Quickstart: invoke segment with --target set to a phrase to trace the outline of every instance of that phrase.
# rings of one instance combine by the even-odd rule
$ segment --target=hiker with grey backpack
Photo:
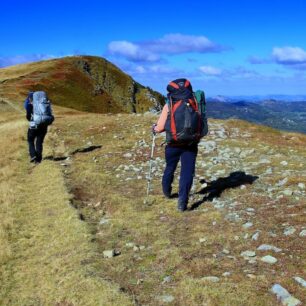
[[[167,144],[165,150],[166,165],[162,180],[162,187],[165,197],[172,198],[172,185],[174,178],[174,173],[177,167],[179,161],[181,161],[181,169],[179,185],[178,200],[178,210],[182,212],[186,210],[195,172],[195,166],[198,149],[198,144],[201,138],[208,133],[208,129],[205,106],[205,97],[203,91],[199,91],[193,92],[190,82],[186,79],[176,79],[167,86],[168,93],[166,103],[156,124],[153,125],[152,130],[153,134],[166,131],[166,140]]]
[[[44,91],[38,91],[34,92],[29,92],[28,96],[24,103],[24,107],[26,111],[26,117],[29,122],[29,127],[27,135],[28,144],[29,146],[30,162],[36,164],[42,162],[43,142],[48,130],[48,125],[52,124],[54,120],[54,117],[52,113],[51,103]]]

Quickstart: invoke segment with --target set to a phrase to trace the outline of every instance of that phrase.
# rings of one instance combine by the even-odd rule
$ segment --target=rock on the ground
[[[274,257],[270,255],[265,255],[267,256],[263,256],[261,259],[261,261],[265,262],[266,263],[273,264],[277,262],[277,259]]]
[[[160,295],[162,296],[158,296],[157,299],[158,300],[161,302],[166,303],[170,303],[174,301],[174,297],[171,295]]]
[[[211,282],[219,282],[220,278],[219,280],[219,277],[213,276],[205,276],[207,277],[203,277],[200,279],[206,281]]]
[[[301,305],[301,301],[292,296],[287,290],[280,285],[278,284],[274,284],[271,289],[271,292],[275,294],[282,304],[282,305],[287,306],[296,306]]]
[[[116,254],[115,250],[113,249],[111,250],[107,250],[103,251],[103,256],[106,258],[111,258],[115,256]]]
[[[295,276],[297,277],[293,277],[294,280],[299,283],[302,287],[306,287],[306,282],[303,278],[299,277]]]
[[[245,229],[247,229],[253,226],[253,223],[251,222],[247,222],[241,226]]]
[[[300,237],[306,237],[306,229],[302,230],[299,234]]]
[[[259,232],[257,232],[253,234],[251,238],[253,239],[251,240],[257,241],[259,237]]]
[[[293,193],[294,192],[290,189],[289,188],[285,189],[282,193],[287,196],[291,196]]]
[[[162,282],[162,284],[168,283],[172,281],[172,277],[171,276],[168,276],[164,277],[164,278]]]
[[[256,252],[254,251],[247,250],[247,251],[242,252],[240,255],[244,257],[255,257],[256,256]]]
[[[284,233],[285,236],[288,236],[294,234],[296,230],[294,227],[288,227],[286,228],[285,228],[283,233]]]
[[[275,252],[280,252],[283,250],[272,245],[264,244],[261,245],[256,249],[262,251],[267,251],[271,250]]]

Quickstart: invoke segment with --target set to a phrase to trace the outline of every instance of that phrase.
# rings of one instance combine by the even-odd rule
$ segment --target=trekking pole
[[[149,172],[147,176],[147,195],[146,193],[147,199],[146,199],[147,201],[150,191],[151,187],[151,183],[152,177],[151,178],[152,172],[152,165],[154,153],[155,146],[155,142],[156,134],[154,133],[152,133],[152,142],[150,158],[149,165]],[[146,200],[145,202],[147,202]]]

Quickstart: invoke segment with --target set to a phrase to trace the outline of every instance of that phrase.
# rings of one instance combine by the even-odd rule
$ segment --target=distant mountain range
[[[271,100],[260,100],[253,102],[243,100],[227,102],[221,101],[218,99],[211,99],[207,99],[207,109],[208,117],[219,119],[226,119],[233,118],[245,120],[259,124],[270,126],[282,130],[292,131],[306,133],[306,99],[303,101],[294,101],[294,102]]]
[[[226,102],[231,103],[241,101],[245,101],[257,103],[260,102],[267,100],[273,100],[283,102],[299,102],[306,101],[306,95],[284,95],[277,94],[273,95],[251,95],[245,96],[247,95],[231,96],[219,95],[208,97],[207,100],[208,101]]]

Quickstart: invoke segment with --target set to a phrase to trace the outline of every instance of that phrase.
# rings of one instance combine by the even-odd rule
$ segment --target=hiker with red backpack
[[[195,166],[198,149],[198,144],[201,138],[206,135],[208,131],[207,126],[207,121],[205,111],[205,97],[203,91],[193,92],[191,84],[188,79],[176,79],[168,84],[167,88],[168,94],[166,103],[157,122],[152,128],[153,133],[161,133],[166,131],[166,140],[167,144],[165,150],[166,167],[162,179],[162,187],[164,195],[168,198],[171,198],[172,186],[175,171],[179,161],[181,161],[181,169],[179,185],[178,202],[178,211],[185,211],[187,208],[189,193],[191,189],[195,172]]]
[[[29,122],[29,127],[27,135],[28,144],[29,146],[30,162],[36,164],[42,162],[43,142],[48,130],[48,125],[52,124],[54,120],[54,117],[52,113],[51,103],[44,91],[37,91],[35,92],[29,92],[28,96],[24,103],[24,107],[26,111],[26,117]]]

